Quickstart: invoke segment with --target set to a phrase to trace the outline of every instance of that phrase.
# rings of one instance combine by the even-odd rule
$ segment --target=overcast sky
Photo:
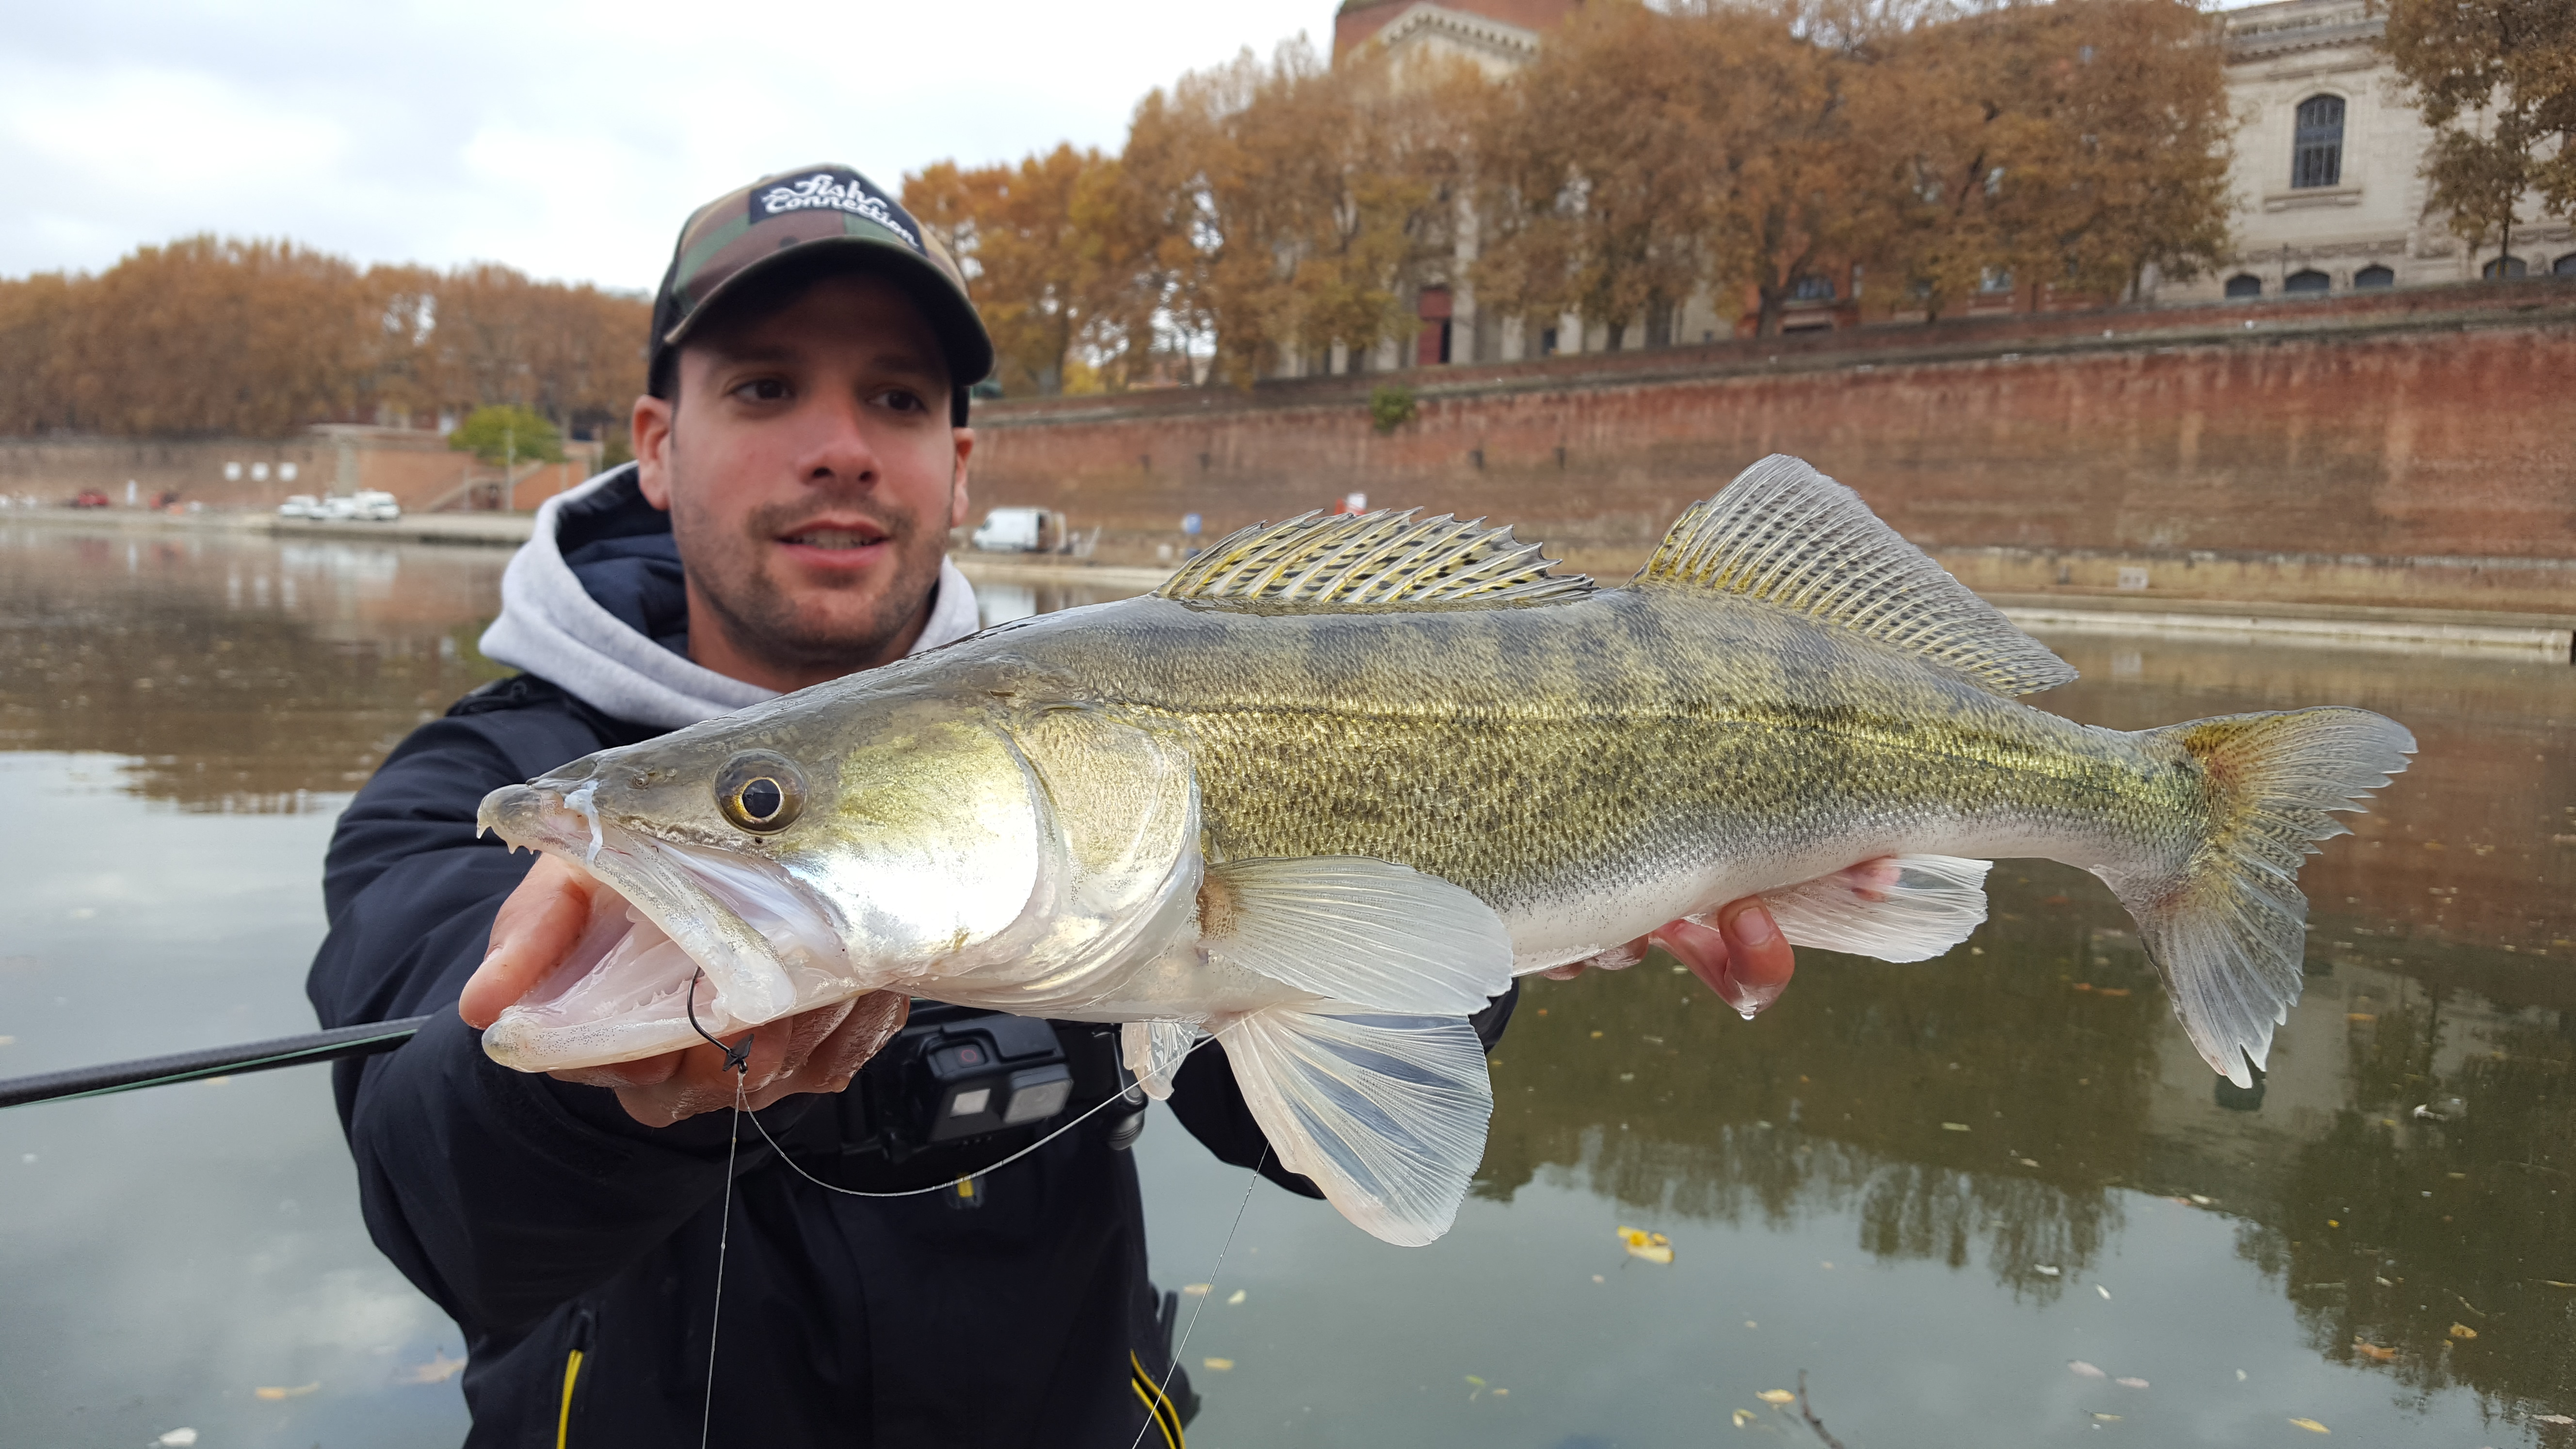
[[[969,163],[1016,157],[1064,140],[1116,149],[1134,104],[1154,85],[1303,31],[1327,46],[1334,0],[1119,0],[1079,5],[1026,0],[891,5],[869,0],[616,0],[373,0],[107,0],[11,5],[0,66],[0,276],[106,267],[135,246],[202,232],[292,239],[365,261],[500,261],[534,274],[641,290],[655,286],[689,208],[768,172],[822,160],[849,162],[893,191],[904,171],[950,156]]]

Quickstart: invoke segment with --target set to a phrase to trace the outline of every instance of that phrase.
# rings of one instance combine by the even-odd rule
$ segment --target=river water
[[[1531,989],[1493,1064],[1498,1111],[1481,1178],[1453,1233],[1430,1249],[1396,1250],[1206,1154],[1160,1117],[1138,1143],[1158,1281],[1215,1287],[1183,1298],[1200,1446],[1446,1444],[1568,1449],[1821,1439],[1779,1394],[1805,1380],[1816,1419],[1850,1449],[2075,1441],[2237,1444],[2576,1445],[2576,1347],[2576,672],[2561,662],[2072,636],[2055,641],[2086,678],[2043,701],[2077,718],[2126,727],[2295,703],[2361,703],[2406,721],[2423,742],[2418,765],[2303,877],[2315,905],[2306,991],[2254,1093],[2220,1084],[2187,1047],[2120,911],[2092,877],[2031,862],[1996,869],[1991,922],[1945,960],[1900,967],[1810,952],[1790,993],[1757,1023],[1739,1021],[1668,961]],[[301,976],[322,930],[317,871],[335,814],[395,740],[494,671],[471,647],[496,602],[500,552],[13,526],[0,540],[0,1076],[310,1029]],[[134,1446],[189,1427],[203,1446],[445,1446],[463,1435],[456,1330],[377,1256],[364,1235],[322,1068],[0,1111],[0,1441]],[[1089,601],[1062,591],[991,587],[994,619]],[[1621,1229],[1666,1235],[1671,1262],[1630,1255]]]

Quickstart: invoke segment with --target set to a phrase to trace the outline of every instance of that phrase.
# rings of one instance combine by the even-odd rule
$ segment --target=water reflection
[[[2072,636],[2055,641],[2087,677],[2047,701],[2075,717],[2126,727],[2302,702],[2356,702],[2404,719],[2424,744],[2416,767],[2306,874],[2316,909],[2304,994],[2255,1092],[2219,1084],[2184,1042],[2125,917],[2093,878],[2044,864],[1998,868],[1990,924],[1945,960],[1902,966],[1813,954],[1777,1008],[1747,1026],[1659,957],[1625,974],[1534,985],[1495,1062],[1497,1110],[1483,1171],[1452,1238],[1419,1253],[1384,1249],[1312,1205],[1258,1190],[1187,1357],[1209,1402],[1200,1437],[1235,1443],[1692,1443],[1809,1367],[1845,1443],[1978,1444],[2121,1426],[2176,1443],[2240,1443],[2312,1415],[2347,1442],[2566,1443],[2534,1416],[2575,1411],[2576,1177],[2576,669],[2535,661],[2320,652]],[[302,1027],[301,968],[320,927],[313,883],[329,814],[403,732],[494,671],[470,649],[498,594],[499,552],[79,533],[0,526],[0,749],[16,844],[0,902],[0,1073]],[[402,1381],[455,1344],[363,1242],[319,1073],[0,1114],[0,1262],[17,1310],[0,1319],[0,1413],[16,1437],[134,1443],[191,1419],[227,1425],[225,1443],[454,1442],[454,1390]],[[1206,1280],[1245,1189],[1165,1122],[1140,1144],[1158,1277]],[[985,584],[988,623],[1089,600],[1037,585]],[[1672,1232],[1682,1258],[1668,1269],[1625,1260],[1610,1234],[1622,1222]],[[323,1346],[302,1326],[332,1304],[364,1321]],[[2138,1391],[2069,1373],[2069,1357],[2155,1381]],[[319,1379],[326,1390],[280,1409],[242,1396]]]
[[[0,526],[0,749],[108,751],[126,757],[135,792],[193,810],[272,812],[313,808],[316,793],[354,790],[401,735],[498,670],[474,651],[473,642],[496,609],[503,552],[355,543],[287,543],[216,533],[139,536],[82,533],[57,525]]]

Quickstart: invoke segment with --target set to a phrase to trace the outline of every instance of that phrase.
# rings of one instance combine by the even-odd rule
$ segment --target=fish
[[[2047,857],[2099,875],[2131,914],[2192,1044],[2215,1070],[2246,1086],[2299,992],[2307,905],[2294,880],[2303,860],[2408,763],[2413,736],[2377,713],[2331,706],[2214,718],[2130,733],[2081,724],[2021,702],[2075,673],[1873,514],[1857,494],[1798,459],[1774,454],[1685,512],[1628,585],[1603,588],[1499,528],[1391,511],[1260,524],[1229,536],[1146,596],[1029,618],[635,745],[602,751],[482,801],[481,826],[584,867],[624,895],[555,971],[486,1029],[484,1050],[504,1066],[547,1071],[649,1056],[874,990],[1119,1028],[1125,1062],[1157,1097],[1184,1053],[1215,1037],[1276,1154],[1360,1227],[1393,1244],[1428,1244],[1448,1229],[1482,1154],[1493,1096],[1471,1017],[1522,974],[1603,959],[1662,924],[1759,896],[1792,943],[1907,962],[1942,955],[1982,923],[1991,861]]]

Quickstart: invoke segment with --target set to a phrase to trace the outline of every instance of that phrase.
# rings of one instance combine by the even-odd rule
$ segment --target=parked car
[[[290,496],[278,506],[277,513],[282,518],[300,518],[311,519],[323,516],[320,502],[311,495],[296,494]]]
[[[71,501],[70,506],[77,509],[107,508],[111,506],[110,498],[103,492],[96,489],[82,489]]]
[[[351,495],[328,495],[324,501],[325,516],[335,520],[372,521],[390,522],[400,519],[401,510],[397,499],[391,493],[379,490],[362,490]]]
[[[972,534],[969,541],[976,550],[988,552],[1032,552],[1055,553],[1071,551],[1072,541],[1064,514],[1053,510],[1027,507],[1003,507],[990,510],[985,520]]]

